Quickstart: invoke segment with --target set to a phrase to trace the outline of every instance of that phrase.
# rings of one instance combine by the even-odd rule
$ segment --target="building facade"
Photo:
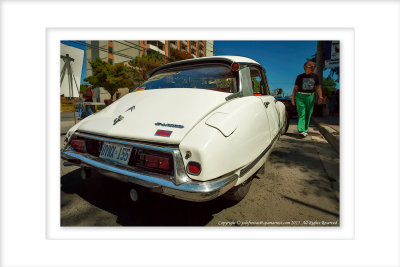
[[[209,56],[213,55],[213,41],[199,40],[157,40],[151,41],[147,40],[143,40],[139,42],[141,47],[140,54],[141,56],[156,52],[169,57],[172,49],[186,52],[191,55],[195,58]]]

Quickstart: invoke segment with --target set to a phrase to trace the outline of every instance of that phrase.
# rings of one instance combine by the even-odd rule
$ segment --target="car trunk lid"
[[[199,89],[175,88],[173,89],[162,89],[148,90],[130,93],[96,114],[89,116],[87,121],[83,121],[78,130],[84,132],[88,132],[105,136],[171,144],[179,144],[186,134],[203,118],[208,114],[226,102],[225,98],[230,94],[209,90]]]

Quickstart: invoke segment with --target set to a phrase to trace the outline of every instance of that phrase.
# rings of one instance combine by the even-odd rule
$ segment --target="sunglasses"
[[[306,66],[306,68],[315,68],[315,66]]]

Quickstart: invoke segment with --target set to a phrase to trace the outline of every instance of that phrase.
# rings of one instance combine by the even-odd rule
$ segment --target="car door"
[[[278,112],[276,106],[276,101],[274,97],[270,93],[268,83],[266,79],[266,76],[264,72],[260,67],[256,66],[251,66],[250,69],[254,95],[260,98],[264,104],[270,128],[271,139],[274,139],[277,135],[279,131],[279,119]]]

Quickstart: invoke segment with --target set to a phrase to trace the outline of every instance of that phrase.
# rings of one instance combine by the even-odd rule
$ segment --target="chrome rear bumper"
[[[158,193],[180,199],[197,202],[202,202],[211,200],[223,194],[233,187],[236,183],[239,175],[233,174],[227,175],[210,181],[204,182],[192,180],[188,177],[184,177],[186,181],[185,183],[179,184],[174,183],[172,178],[161,175],[155,175],[151,173],[140,172],[115,164],[90,156],[90,155],[78,153],[69,149],[61,151],[61,157],[69,163],[65,165],[75,165],[93,168],[102,174],[120,181],[134,184],[142,186],[148,189],[152,192]],[[76,162],[72,164],[70,160],[74,161]],[[78,164],[76,161],[77,160],[81,161]]]

